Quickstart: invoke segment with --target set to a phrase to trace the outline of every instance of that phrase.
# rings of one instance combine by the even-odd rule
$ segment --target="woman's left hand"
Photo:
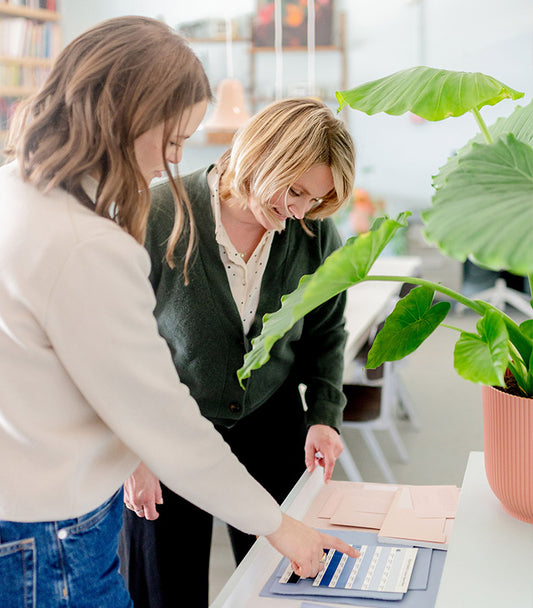
[[[305,446],[305,462],[307,470],[311,473],[317,465],[324,467],[324,479],[326,483],[331,479],[336,460],[343,450],[343,443],[338,433],[332,427],[325,425],[318,424],[310,427],[308,431]]]
[[[159,516],[156,506],[163,504],[161,485],[159,480],[142,461],[134,472],[124,483],[124,502],[127,508],[136,513],[137,517],[144,517],[148,520],[156,520]]]

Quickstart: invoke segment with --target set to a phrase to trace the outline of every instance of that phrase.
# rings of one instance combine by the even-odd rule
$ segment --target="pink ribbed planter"
[[[533,523],[533,399],[514,396],[484,385],[482,389],[483,401],[484,445],[486,474],[490,487],[505,509],[512,516],[528,523]]]

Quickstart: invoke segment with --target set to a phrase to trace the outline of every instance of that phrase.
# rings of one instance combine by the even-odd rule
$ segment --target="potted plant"
[[[483,385],[485,458],[488,481],[497,497],[513,516],[533,523],[533,318],[519,324],[485,301],[471,299],[442,285],[416,277],[370,276],[369,272],[374,262],[399,229],[407,225],[408,211],[394,219],[385,216],[377,219],[367,233],[350,238],[343,247],[333,253],[315,273],[303,277],[295,291],[283,297],[280,310],[265,316],[262,333],[256,338],[238,373],[241,382],[268,360],[271,347],[296,321],[331,297],[362,281],[400,281],[419,285],[399,301],[376,338],[369,354],[367,367],[372,369],[387,361],[398,360],[414,351],[445,319],[452,306],[449,301],[433,301],[436,291],[479,314],[476,332],[468,332],[446,325],[459,333],[454,352],[454,368],[465,379]],[[517,109],[488,128],[480,114],[481,107],[495,104],[506,98],[517,100],[523,94],[484,74],[446,71],[425,67],[415,67],[337,94],[340,110],[346,105],[369,114],[381,112],[397,115],[409,112],[432,122],[471,111],[482,132],[450,158],[433,179],[434,193],[431,207],[422,213],[425,237],[447,255],[464,262],[468,258],[486,268],[526,276],[533,285],[533,103]]]

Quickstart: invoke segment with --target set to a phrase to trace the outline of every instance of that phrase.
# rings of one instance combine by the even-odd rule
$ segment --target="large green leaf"
[[[296,290],[281,298],[281,308],[276,312],[264,315],[262,333],[252,340],[252,350],[245,355],[243,365],[237,373],[240,383],[250,376],[252,370],[257,369],[268,361],[272,347],[295,323],[309,312],[349,287],[365,279],[374,262],[399,229],[407,226],[407,218],[410,214],[406,212],[399,215],[396,220],[385,218],[376,223],[368,233],[349,239],[345,245],[331,254],[313,274],[303,276]]]
[[[488,128],[489,133],[493,141],[510,133],[514,135],[516,139],[528,145],[533,146],[533,101],[524,107],[518,106],[509,117],[499,118],[495,123]],[[471,151],[474,143],[482,144],[487,143],[483,135],[479,133],[447,160],[446,164],[440,168],[439,173],[433,177],[433,186],[437,189],[442,186],[450,173],[456,169],[460,159]]]
[[[522,379],[519,375],[521,374],[515,373],[515,378],[525,394],[533,396],[533,350],[532,348],[530,357],[523,362],[524,364],[522,372]],[[533,342],[533,319],[528,319],[520,324],[520,330],[526,338]]]
[[[347,105],[354,109],[362,111],[370,115],[380,112],[396,115],[411,112],[427,120],[436,121],[453,116],[459,116],[468,111],[477,110],[486,105],[493,105],[506,98],[517,99],[525,95],[489,76],[479,73],[457,72],[420,66],[398,72],[383,78],[363,84],[350,90],[336,92],[340,110]]]
[[[471,382],[489,385],[505,386],[504,375],[508,365],[509,357],[508,335],[505,324],[500,314],[496,311],[488,310],[485,314],[477,323],[478,334],[463,332],[455,347],[454,354],[454,366],[459,375]]]
[[[399,300],[395,308],[386,320],[382,329],[377,335],[369,352],[366,367],[373,370],[384,362],[399,360],[411,353],[437,328],[447,315],[451,307],[449,302],[440,302],[432,306],[435,291],[425,286],[421,286],[411,290],[403,299]]]
[[[457,168],[448,175],[445,185],[437,190],[433,198],[432,208],[422,213],[425,224],[425,235],[429,241],[436,243],[445,254],[463,261],[469,257],[481,265],[494,270],[506,270],[519,275],[533,274],[533,148],[517,140],[510,134],[489,145],[473,144],[471,151],[462,157],[457,164]]]
[[[529,319],[527,320],[522,322],[519,327],[522,332],[529,340],[533,341],[533,319]],[[533,357],[533,353],[532,351],[532,355]]]

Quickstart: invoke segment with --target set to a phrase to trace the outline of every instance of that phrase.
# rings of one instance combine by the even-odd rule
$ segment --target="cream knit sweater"
[[[281,511],[270,495],[249,476],[211,425],[202,417],[187,388],[179,382],[167,345],[159,335],[152,312],[156,301],[147,278],[151,264],[144,248],[109,219],[101,218],[59,189],[46,196],[21,180],[14,162],[0,170],[0,519],[19,521],[62,520],[91,511],[113,494],[141,460],[170,488],[221,519],[246,532],[262,535],[274,532],[281,523]]]

